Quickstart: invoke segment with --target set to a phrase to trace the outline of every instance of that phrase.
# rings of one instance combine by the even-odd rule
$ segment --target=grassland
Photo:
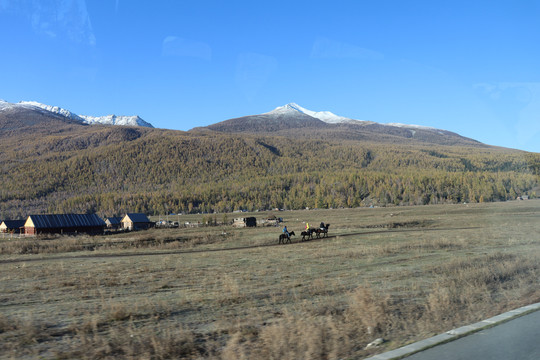
[[[335,359],[362,358],[527,304],[540,301],[540,238],[540,200],[498,203],[274,212],[283,218],[289,229],[299,234],[307,221],[314,227],[321,221],[331,224],[328,238],[302,242],[298,236],[292,244],[278,245],[277,238],[281,230],[275,227],[236,229],[226,226],[154,230],[98,237],[63,237],[43,239],[0,239],[0,358],[130,358],[157,359],[180,358],[223,359]],[[380,347],[366,350],[365,345],[380,336],[386,340]],[[200,222],[203,215],[185,215],[180,221]],[[264,218],[269,213],[255,213],[256,218]]]

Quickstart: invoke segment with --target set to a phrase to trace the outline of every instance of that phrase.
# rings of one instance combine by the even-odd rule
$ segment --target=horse
[[[322,234],[323,237],[328,237],[328,229],[330,225],[331,224],[326,224],[324,228],[319,229]]]
[[[289,234],[283,233],[279,235],[278,244],[285,244],[286,240],[287,241],[290,243],[291,243],[291,239],[290,236],[295,236],[294,230],[288,233]]]
[[[302,237],[302,241],[305,241],[313,238],[313,233],[316,233],[316,229],[314,229],[310,228],[310,229],[301,232]]]
[[[323,227],[315,229],[314,231],[316,234],[316,238],[321,238],[321,234],[323,238],[328,236],[328,229],[330,224],[328,224]]]

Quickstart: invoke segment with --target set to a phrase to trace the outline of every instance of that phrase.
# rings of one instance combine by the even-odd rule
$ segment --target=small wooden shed
[[[1,222],[0,227],[0,233],[9,233],[13,232],[18,234],[21,233],[22,228],[24,228],[25,220],[5,220]]]
[[[122,217],[108,217],[110,218],[106,218],[105,223],[107,228],[110,229],[114,229],[112,230],[119,229],[122,225]]]
[[[150,221],[146,215],[141,213],[127,213],[121,221],[123,228],[127,230],[142,230],[147,229],[153,227],[154,223]]]

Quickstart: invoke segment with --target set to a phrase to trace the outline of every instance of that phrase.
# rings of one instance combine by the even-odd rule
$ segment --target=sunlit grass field
[[[0,358],[93,358],[312,359],[335,359],[362,358],[524,305],[540,301],[540,200],[498,203],[320,210],[226,214],[227,220],[243,216],[256,216],[259,220],[274,214],[285,221],[278,227],[234,228],[228,225],[188,228],[160,229],[95,237],[84,236],[19,239],[0,238]],[[306,222],[315,228],[322,221],[330,224],[328,238],[299,241]],[[196,223],[210,216],[219,223],[224,219],[224,214],[172,216],[169,220]],[[290,244],[278,245],[278,237],[284,224],[297,234]],[[365,350],[366,345],[377,338],[384,338],[384,344]]]

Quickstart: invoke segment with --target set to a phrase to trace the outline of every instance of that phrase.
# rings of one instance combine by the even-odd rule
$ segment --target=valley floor
[[[321,221],[330,224],[329,238],[301,242],[298,235],[291,244],[277,245],[282,226],[237,229],[227,226],[192,228],[161,229],[99,237],[62,237],[46,239],[0,239],[0,358],[205,358],[238,359],[242,358],[319,359],[362,358],[527,304],[540,301],[538,282],[540,275],[540,200],[498,203],[299,211],[278,212],[289,229],[299,235],[306,223],[316,227]],[[378,337],[386,340],[381,346],[365,350],[366,345]],[[184,215],[181,221],[200,222],[202,215]],[[261,218],[269,213],[241,214]],[[239,214],[227,214],[229,220]]]

